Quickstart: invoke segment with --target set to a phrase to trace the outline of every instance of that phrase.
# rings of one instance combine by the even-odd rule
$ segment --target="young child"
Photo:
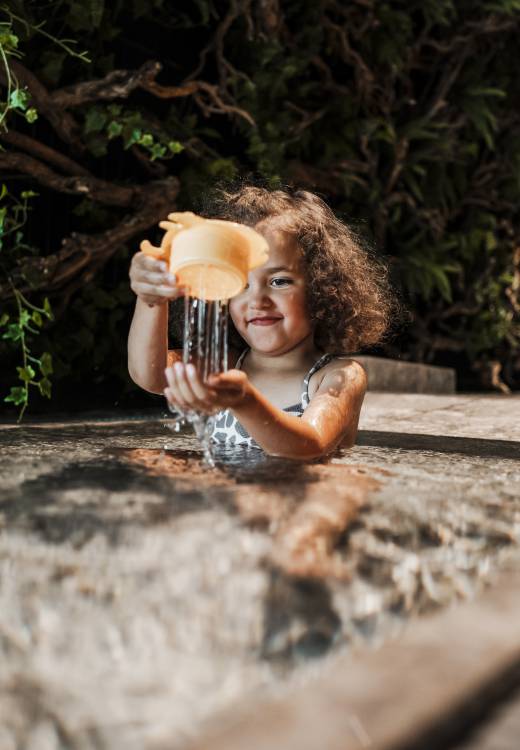
[[[339,445],[350,447],[355,441],[359,416],[367,384],[365,372],[359,363],[345,355],[380,341],[390,320],[392,301],[384,265],[369,256],[349,229],[319,197],[305,190],[264,188],[245,184],[237,190],[220,190],[203,214],[250,225],[266,238],[270,249],[268,262],[250,273],[245,291],[230,300],[230,370],[202,381],[194,366],[182,364],[182,352],[167,350],[168,302],[184,294],[163,263],[139,252],[133,258],[130,271],[131,286],[138,298],[128,341],[129,373],[138,385],[152,393],[164,393],[171,405],[212,414],[219,412],[211,439],[229,444],[259,447],[270,454],[295,459],[313,459],[328,453]]]

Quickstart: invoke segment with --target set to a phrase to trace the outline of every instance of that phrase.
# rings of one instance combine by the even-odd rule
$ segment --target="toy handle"
[[[140,250],[145,254],[152,257],[169,262],[171,246],[173,239],[180,231],[205,222],[205,220],[191,212],[175,212],[168,215],[168,221],[160,221],[159,226],[167,231],[162,239],[160,247],[155,247],[147,240],[143,240],[140,244]]]
[[[145,254],[152,257],[169,262],[171,246],[173,239],[183,227],[179,225],[174,225],[170,222],[165,221],[160,223],[160,227],[168,229],[162,239],[160,247],[155,247],[147,240],[143,240],[140,244],[140,250]]]

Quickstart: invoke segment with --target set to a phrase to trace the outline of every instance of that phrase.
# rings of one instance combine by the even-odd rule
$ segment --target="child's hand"
[[[138,252],[133,257],[130,268],[130,285],[135,294],[149,305],[162,305],[183,295],[184,289],[176,285],[176,277],[169,273],[167,263],[144,254],[143,252]]]
[[[177,407],[184,411],[192,410],[208,414],[212,414],[226,408],[239,406],[244,402],[251,392],[251,386],[246,374],[239,370],[232,370],[216,375],[211,375],[207,382],[203,382],[194,365],[177,362],[171,367],[166,368],[165,372],[169,386],[164,391],[166,397],[171,406]]]

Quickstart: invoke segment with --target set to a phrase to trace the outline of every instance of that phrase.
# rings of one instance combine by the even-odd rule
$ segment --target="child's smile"
[[[291,350],[311,334],[312,329],[305,304],[305,279],[302,261],[293,240],[281,231],[267,228],[262,232],[271,247],[267,263],[249,273],[247,289],[230,301],[230,313],[236,329],[252,349],[270,355],[276,356]]]

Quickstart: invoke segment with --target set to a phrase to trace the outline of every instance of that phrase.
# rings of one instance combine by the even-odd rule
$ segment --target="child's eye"
[[[289,278],[280,277],[276,277],[271,280],[271,284],[275,286],[276,287],[284,286],[287,284],[292,284],[293,280]]]

